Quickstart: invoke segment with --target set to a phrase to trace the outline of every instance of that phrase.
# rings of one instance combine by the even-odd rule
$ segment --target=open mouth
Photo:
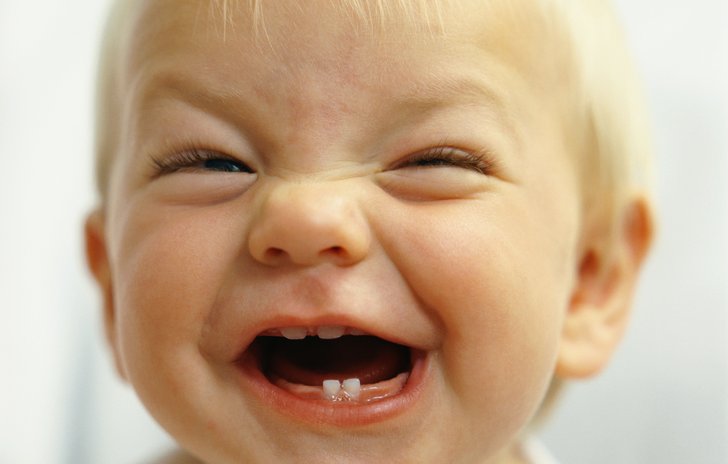
[[[338,326],[292,327],[268,330],[258,335],[246,352],[254,361],[255,368],[273,385],[303,400],[314,400],[329,403],[368,404],[398,395],[406,386],[417,357],[417,350],[350,328]]]

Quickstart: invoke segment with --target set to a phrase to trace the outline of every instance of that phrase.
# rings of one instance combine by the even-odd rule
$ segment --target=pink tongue
[[[322,340],[316,337],[308,337],[303,340],[289,340],[278,338],[270,341],[267,359],[267,372],[273,376],[282,378],[291,383],[315,386],[320,386],[324,380],[335,379],[342,381],[351,378],[359,378],[362,384],[371,384],[387,380],[408,369],[409,359],[409,350],[404,346],[393,344],[373,336],[345,336],[334,340]]]

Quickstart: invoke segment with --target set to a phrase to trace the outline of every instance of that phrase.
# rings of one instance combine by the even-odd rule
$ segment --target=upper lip
[[[387,282],[370,281],[365,285],[345,279],[338,275],[323,276],[316,274],[307,280],[295,279],[279,279],[275,281],[275,290],[267,286],[274,285],[274,279],[257,282],[255,286],[237,289],[218,298],[214,308],[208,315],[204,323],[199,347],[202,354],[212,359],[227,362],[236,362],[258,336],[267,331],[290,327],[314,328],[324,326],[341,326],[360,331],[387,341],[422,351],[434,351],[440,346],[442,330],[437,322],[431,319],[426,308],[420,307],[421,303],[407,292],[387,291],[383,293],[377,284],[387,286]]]
[[[235,321],[218,321],[217,326],[209,327],[203,333],[201,351],[206,355],[232,362],[237,362],[250,346],[256,338],[267,331],[289,327],[300,327],[315,328],[323,326],[341,326],[363,332],[368,335],[421,351],[430,351],[436,349],[435,340],[423,328],[413,329],[413,325],[406,327],[395,319],[374,317],[369,313],[366,318],[358,317],[341,312],[320,311],[311,310],[306,314],[302,311],[279,311],[269,311],[265,317],[258,320],[242,320],[236,316]],[[387,314],[384,310],[377,314]]]
[[[426,350],[430,349],[422,343],[412,339],[408,339],[405,335],[401,334],[397,327],[388,328],[378,324],[346,317],[342,315],[330,314],[312,318],[303,318],[299,316],[279,314],[249,327],[240,337],[238,346],[235,351],[237,353],[236,358],[246,351],[255,338],[268,331],[290,327],[305,327],[311,329],[326,326],[340,326],[359,331],[367,335],[380,338],[389,342],[417,349]]]

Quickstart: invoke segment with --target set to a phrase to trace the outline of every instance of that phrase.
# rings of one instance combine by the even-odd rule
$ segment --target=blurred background
[[[147,416],[130,390],[117,381],[101,336],[98,297],[82,262],[82,219],[94,203],[91,162],[93,84],[98,43],[109,0],[0,0],[0,464],[134,464],[171,446],[171,442]],[[554,416],[541,433],[545,443],[564,464],[728,463],[728,152],[728,1],[719,0],[643,0],[617,0],[617,5],[645,84],[654,123],[656,148],[656,199],[661,218],[657,246],[648,264],[637,300],[632,325],[610,368],[598,379],[570,386]]]

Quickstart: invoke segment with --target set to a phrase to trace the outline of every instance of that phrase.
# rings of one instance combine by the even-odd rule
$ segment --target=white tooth
[[[341,388],[341,385],[339,381],[334,379],[335,380],[323,380],[323,394],[325,398],[331,400],[335,400],[338,395]]]
[[[304,339],[308,333],[307,328],[303,327],[287,327],[279,329],[281,333],[285,338],[293,340],[297,340]]]
[[[339,338],[345,334],[345,328],[341,326],[322,326],[318,328],[317,334],[319,338],[324,339],[334,339]]]
[[[343,385],[343,389],[348,396],[352,399],[357,399],[359,396],[361,390],[361,386],[359,378],[352,378],[344,380]]]

